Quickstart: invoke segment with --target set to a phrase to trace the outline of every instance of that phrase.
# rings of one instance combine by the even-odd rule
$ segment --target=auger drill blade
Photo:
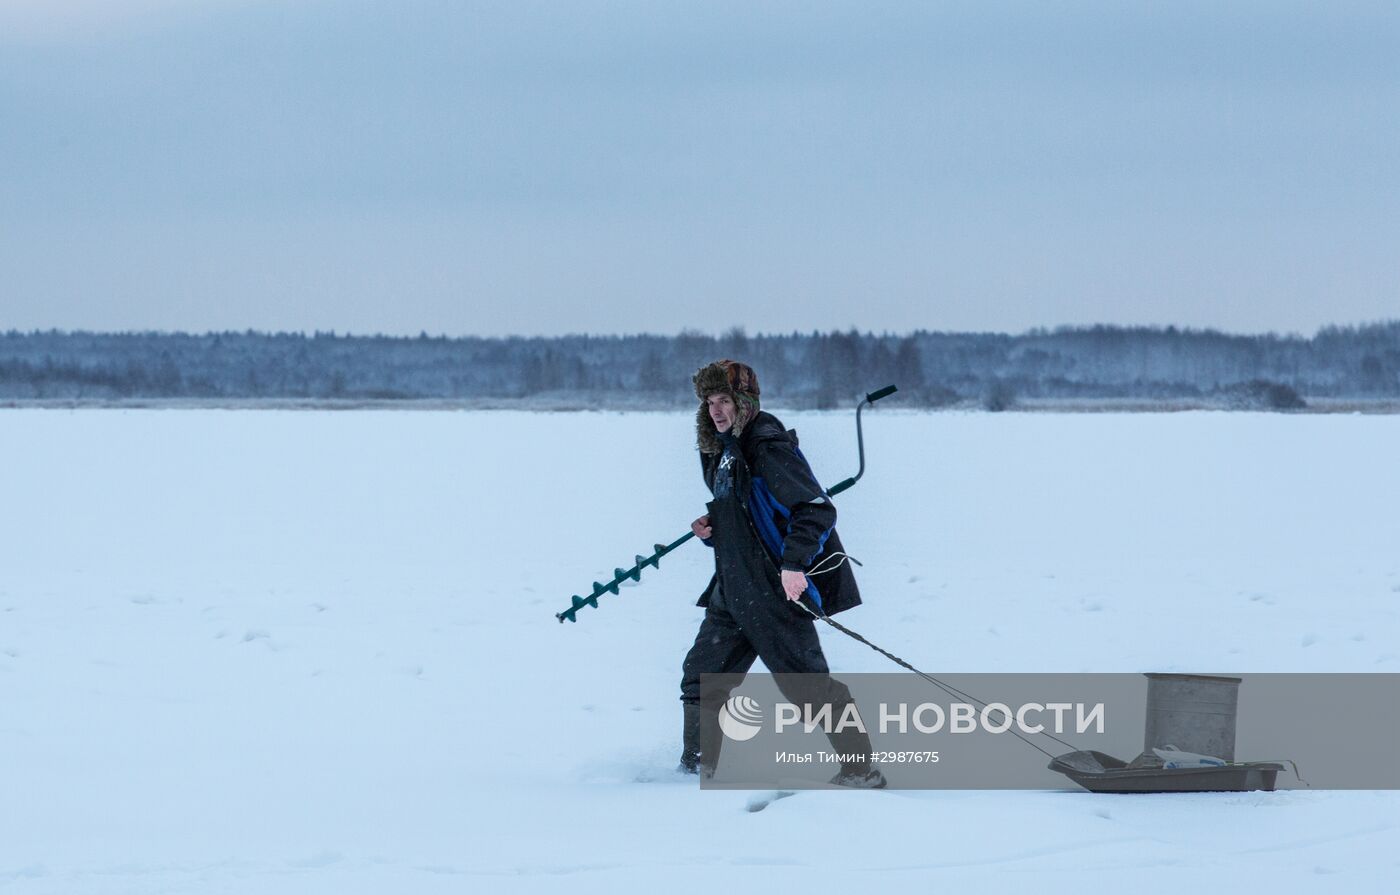
[[[626,570],[619,568],[615,569],[615,579],[622,584],[626,585],[629,580],[632,582],[640,583],[640,568],[634,566],[631,570]]]
[[[599,597],[606,593],[619,595],[621,586],[632,583],[640,583],[642,572],[648,566],[659,569],[660,558],[695,536],[692,532],[688,532],[671,544],[654,544],[654,554],[647,556],[636,555],[635,564],[631,569],[615,568],[613,580],[605,584],[595,581],[591,595],[586,598],[575,595],[571,608],[555,615],[561,623],[566,619],[576,623],[576,611],[586,605],[597,609]]]

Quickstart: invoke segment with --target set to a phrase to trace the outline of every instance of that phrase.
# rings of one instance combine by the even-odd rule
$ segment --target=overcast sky
[[[1001,330],[1101,322],[1311,332],[1321,325],[1400,318],[1400,8],[1393,3],[1191,2],[616,2],[9,0],[0,5],[0,329],[266,329],[497,335],[746,329]]]

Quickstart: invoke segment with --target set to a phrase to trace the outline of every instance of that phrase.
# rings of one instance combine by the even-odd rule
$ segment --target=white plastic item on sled
[[[1166,748],[1153,748],[1152,751],[1164,762],[1163,766],[1168,769],[1181,768],[1222,767],[1228,763],[1224,760],[1217,757],[1204,755],[1197,753],[1182,751],[1169,744]]]

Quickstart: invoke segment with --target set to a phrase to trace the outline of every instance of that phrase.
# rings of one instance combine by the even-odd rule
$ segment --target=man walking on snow
[[[701,704],[701,673],[744,673],[761,657],[785,698],[797,705],[832,706],[832,718],[840,718],[852,699],[846,686],[831,677],[811,613],[797,603],[801,599],[830,615],[861,603],[856,583],[835,531],[836,510],[800,452],[796,435],[760,407],[758,377],[748,365],[725,359],[699,369],[693,379],[700,406],[697,415],[697,439],[705,481],[713,496],[705,514],[692,523],[692,531],[715,550],[716,571],[699,602],[707,612],[683,665],[684,741],[681,770],[713,775],[722,739],[717,723],[702,724],[702,713],[717,714],[728,693],[708,693]],[[885,785],[883,774],[871,765],[869,736],[850,727],[828,735],[836,752],[848,758],[832,783],[876,789]],[[824,568],[813,582],[806,570]]]

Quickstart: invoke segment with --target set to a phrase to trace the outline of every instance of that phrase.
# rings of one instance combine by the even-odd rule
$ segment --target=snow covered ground
[[[1105,797],[1079,792],[807,792],[751,814],[745,792],[709,792],[665,775],[677,756],[679,664],[702,614],[692,603],[708,576],[709,551],[692,543],[572,626],[554,622],[570,597],[686,527],[704,508],[689,414],[15,410],[0,412],[0,794],[0,893],[303,893],[850,891],[1392,891],[1400,864],[1400,797],[1390,792],[1315,792]],[[842,620],[929,671],[1400,671],[1399,416],[910,414],[881,410],[867,417],[868,475],[837,503],[868,603]],[[852,413],[782,414],[827,484],[854,472]],[[863,645],[822,634],[836,670],[895,670]]]

